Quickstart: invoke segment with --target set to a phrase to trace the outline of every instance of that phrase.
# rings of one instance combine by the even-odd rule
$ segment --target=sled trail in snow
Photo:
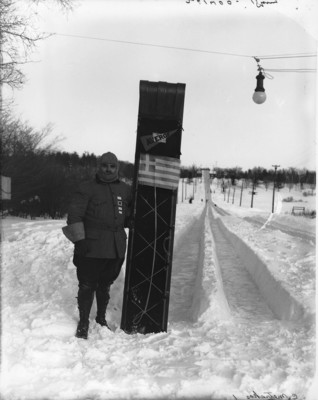
[[[310,233],[297,228],[297,225],[291,229],[291,228],[275,221],[270,221],[270,223],[266,225],[267,229],[276,230],[278,230],[291,236],[293,236],[300,239],[310,243],[310,242],[314,243],[316,242],[315,233]],[[263,218],[259,216],[256,216],[252,217],[245,217],[244,220],[249,222],[257,226],[263,227],[266,222],[265,218]]]
[[[180,245],[175,250],[171,283],[170,311],[169,309],[170,321],[193,321],[192,308],[196,289],[197,276],[203,267],[204,259],[204,239],[214,241],[213,265],[208,266],[217,270],[215,276],[220,281],[215,283],[223,293],[221,297],[225,298],[230,310],[231,316],[241,321],[262,322],[274,320],[275,316],[266,303],[259,290],[245,267],[244,262],[239,256],[230,241],[225,237],[212,214],[212,206],[208,203],[201,215],[187,230],[183,235]],[[205,229],[207,223],[210,229]],[[204,238],[204,233],[210,236]]]
[[[275,316],[266,303],[257,286],[252,279],[244,264],[244,260],[241,259],[236,250],[228,239],[224,235],[218,226],[216,219],[213,218],[211,207],[209,207],[208,216],[216,251],[215,260],[221,273],[224,293],[232,313],[234,317],[252,320],[255,322],[274,320]]]
[[[195,291],[196,279],[199,270],[202,266],[203,259],[202,254],[203,254],[202,243],[204,239],[204,225],[205,209],[200,217],[192,223],[183,235],[180,241],[180,245],[175,249],[174,254],[170,293],[171,293],[170,302],[169,317],[170,321],[188,321],[192,320],[191,312],[191,308]]]

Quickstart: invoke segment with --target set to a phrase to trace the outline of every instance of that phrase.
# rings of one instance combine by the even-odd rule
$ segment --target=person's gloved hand
[[[132,217],[128,217],[130,218],[127,218],[125,222],[124,227],[126,227],[130,229],[134,229],[135,227],[135,219]]]
[[[88,251],[88,247],[87,242],[85,239],[83,239],[76,242],[75,243],[75,252],[77,255],[84,256],[86,255]]]

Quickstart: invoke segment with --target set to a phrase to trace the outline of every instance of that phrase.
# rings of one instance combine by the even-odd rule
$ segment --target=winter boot
[[[76,334],[75,335],[77,338],[86,339],[88,338],[89,322],[88,318],[87,318],[81,309],[79,309],[80,316],[80,320],[77,326]]]
[[[106,318],[106,312],[107,306],[109,302],[110,297],[109,293],[110,289],[110,286],[108,286],[103,288],[99,287],[97,288],[96,293],[97,313],[97,317],[96,315],[95,321],[102,326],[106,327],[110,329],[107,323]]]
[[[86,339],[88,338],[89,320],[89,316],[94,296],[94,292],[91,287],[86,285],[80,284],[78,295],[78,305],[80,320],[78,324],[75,336],[78,338]]]

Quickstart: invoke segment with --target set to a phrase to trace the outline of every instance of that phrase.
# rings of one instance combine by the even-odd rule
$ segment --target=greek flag
[[[154,155],[141,153],[140,156],[139,168],[138,177],[138,183],[142,185],[146,185],[151,186],[174,190],[178,188],[180,173],[180,160],[175,158]]]

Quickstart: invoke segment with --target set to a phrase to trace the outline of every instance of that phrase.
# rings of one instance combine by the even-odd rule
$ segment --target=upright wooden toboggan
[[[134,225],[130,230],[129,234],[121,327],[126,333],[144,333],[161,332],[167,330],[172,262],[177,194],[180,171],[180,156],[185,89],[185,84],[160,82],[141,81],[135,159],[135,169],[133,185],[133,201]]]

